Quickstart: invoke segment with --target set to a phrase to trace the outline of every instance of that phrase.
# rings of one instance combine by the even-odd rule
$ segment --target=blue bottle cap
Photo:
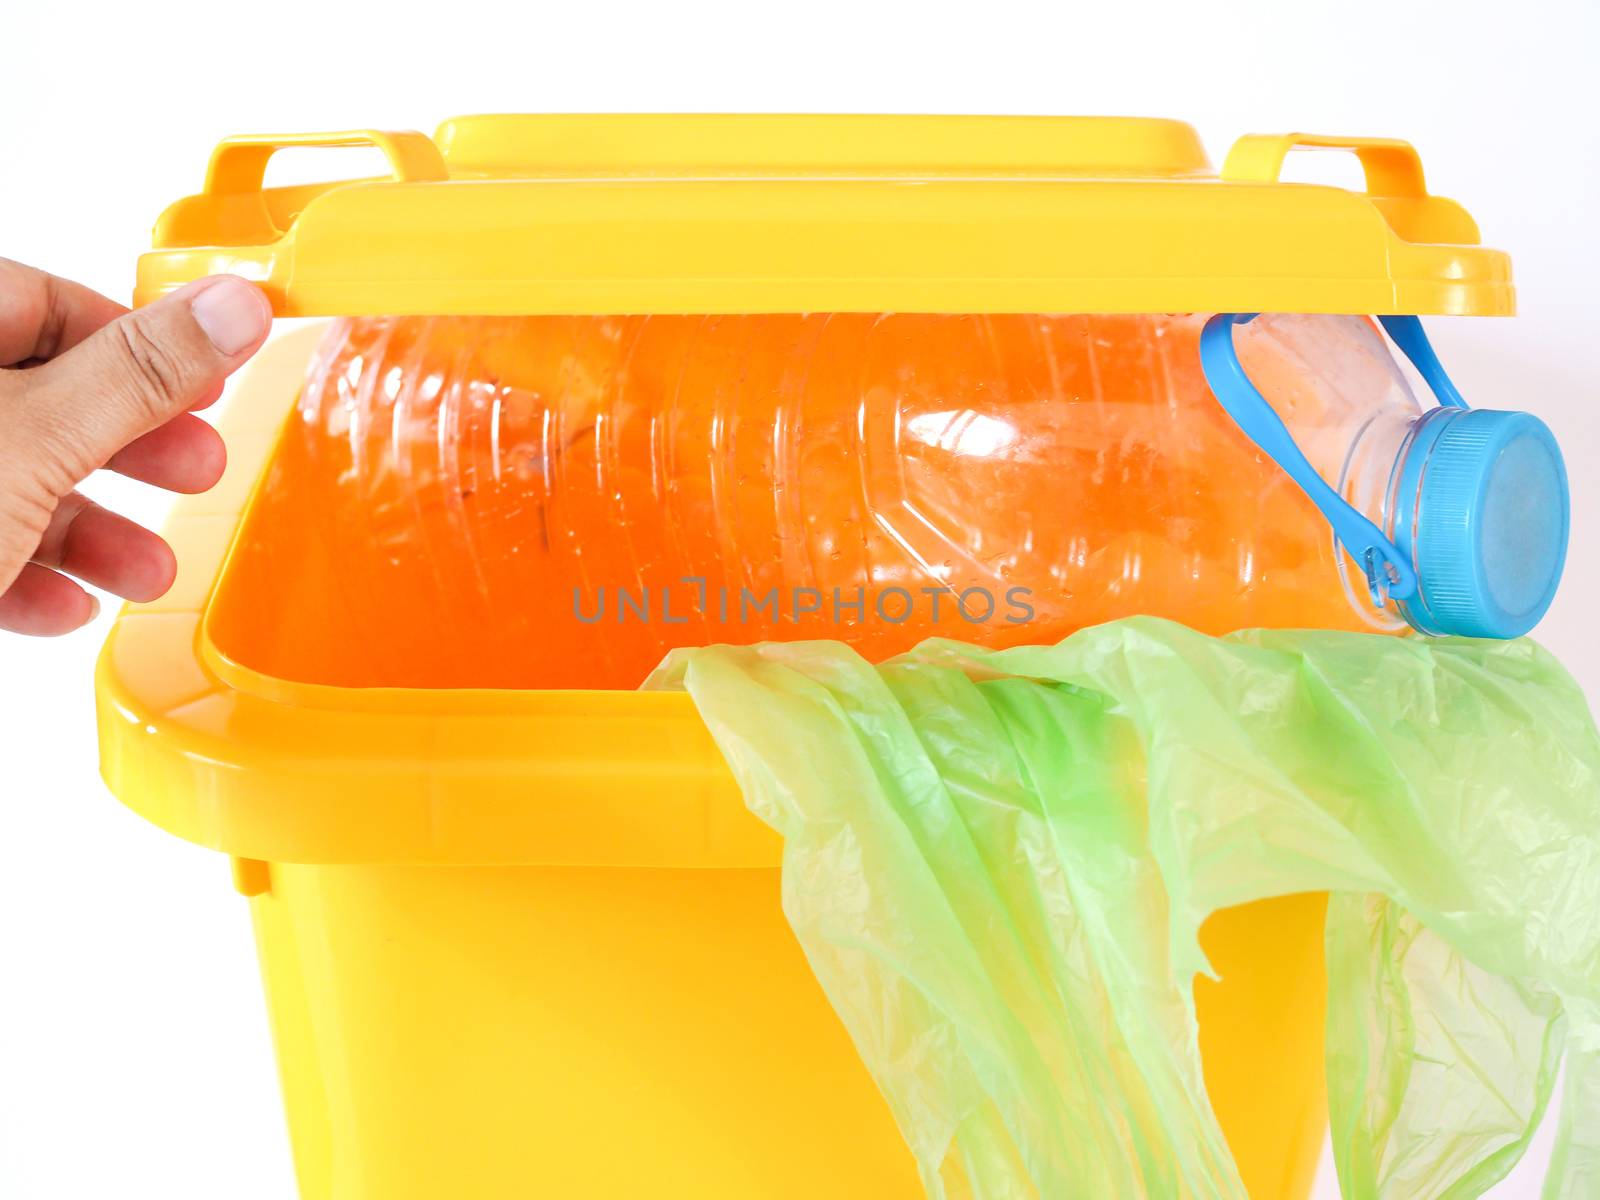
[[[1568,483],[1561,452],[1549,428],[1533,415],[1519,412],[1443,407],[1425,414],[1401,455],[1392,508],[1394,543],[1411,563],[1417,578],[1417,592],[1396,602],[1403,616],[1415,628],[1428,634],[1504,638],[1520,637],[1534,627],[1550,606],[1562,573],[1568,540],[1570,505]]]

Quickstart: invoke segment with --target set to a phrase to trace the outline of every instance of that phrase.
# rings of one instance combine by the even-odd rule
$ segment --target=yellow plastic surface
[[[231,271],[261,282],[281,315],[866,312],[1170,312],[1257,311],[1509,315],[1514,305],[1508,257],[1481,245],[1473,219],[1455,202],[1428,194],[1416,151],[1398,140],[1290,135],[1242,138],[1216,176],[1193,130],[1182,122],[1128,118],[845,116],[502,116],[449,120],[435,135],[370,131],[233,138],[218,147],[203,191],[171,205],[155,228],[155,249],[140,260],[137,299],[142,303],[209,272]],[[265,162],[281,146],[376,144],[389,159],[394,177],[262,190]],[[1354,151],[1367,169],[1367,192],[1278,181],[1286,152],[1300,146]]]
[[[182,499],[166,531],[181,564],[179,583],[160,602],[125,607],[103,651],[97,678],[103,776],[124,803],[178,836],[234,856],[234,886],[251,901],[302,1193],[306,1200],[497,1200],[512,1196],[912,1200],[919,1192],[911,1157],[790,933],[779,905],[777,836],[747,811],[729,773],[684,693],[419,691],[316,687],[264,676],[217,654],[206,634],[207,599],[320,330],[277,340],[254,363],[222,420],[231,466],[216,492]],[[1217,914],[1202,939],[1224,982],[1197,984],[1202,1049],[1213,1102],[1255,1200],[1304,1200],[1323,1133],[1321,896],[1275,900]]]
[[[876,1089],[812,975],[780,911],[776,870],[701,870],[273,866],[270,890],[251,901],[303,1200],[496,1200],[524,1196],[683,1200],[914,1200],[922,1195],[911,1160]],[[1304,1200],[1313,1178],[1326,1121],[1320,1055],[1324,1011],[1320,897],[1293,897],[1217,914],[1202,933],[1209,955],[1228,982],[1197,984],[1208,1087],[1254,1200]]]

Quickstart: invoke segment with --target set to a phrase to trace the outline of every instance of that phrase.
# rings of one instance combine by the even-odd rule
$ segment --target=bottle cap
[[[1551,430],[1535,416],[1521,412],[1443,407],[1425,413],[1401,455],[1393,507],[1393,542],[1412,564],[1418,581],[1414,595],[1396,602],[1407,621],[1423,633],[1498,638],[1520,637],[1534,627],[1549,607],[1562,574],[1568,539],[1571,500],[1562,455]]]

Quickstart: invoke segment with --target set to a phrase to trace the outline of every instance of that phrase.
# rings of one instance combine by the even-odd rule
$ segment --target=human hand
[[[93,619],[99,603],[68,576],[131,600],[151,601],[169,589],[177,569],[171,550],[159,536],[85,498],[74,489],[99,467],[176,492],[201,492],[217,483],[225,464],[225,450],[217,431],[191,412],[217,400],[225,379],[261,346],[270,328],[271,308],[262,291],[234,275],[203,278],[133,313],[84,287],[0,258],[0,629],[45,636],[66,633]]]

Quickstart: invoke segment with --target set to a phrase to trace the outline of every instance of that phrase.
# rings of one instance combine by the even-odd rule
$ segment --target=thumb
[[[64,482],[69,487],[107,461],[125,445],[199,403],[260,346],[271,327],[271,306],[261,290],[237,276],[224,275],[198,280],[161,299],[114,320],[67,353],[29,372],[25,398],[14,418],[34,427],[39,445],[57,461],[51,464],[72,477]]]

